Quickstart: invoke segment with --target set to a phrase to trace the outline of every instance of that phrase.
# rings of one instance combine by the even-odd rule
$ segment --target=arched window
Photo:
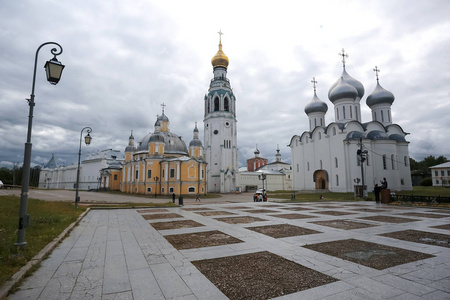
[[[228,98],[225,98],[224,103],[224,109],[225,111],[229,111],[229,102]]]
[[[217,96],[214,100],[214,111],[219,111],[219,99]]]
[[[195,193],[195,187],[189,187],[188,190],[189,193]]]
[[[343,119],[346,119],[346,113],[345,106],[343,106]]]
[[[335,167],[338,168],[338,159],[339,158],[335,157]]]
[[[210,113],[210,99],[207,99],[207,113]]]
[[[353,118],[352,111],[353,113],[353,109],[351,105],[349,108],[350,108],[350,118]]]
[[[387,159],[386,155],[384,155],[382,156],[383,164],[383,169],[386,170],[387,170]]]
[[[383,123],[384,121],[384,112],[385,111],[381,110],[381,119]]]
[[[404,156],[404,165],[407,166],[408,166],[408,157],[406,156]]]
[[[395,164],[394,155],[391,155],[391,160],[392,170],[396,169],[395,168]]]
[[[336,175],[336,186],[339,186],[339,177],[340,176]]]

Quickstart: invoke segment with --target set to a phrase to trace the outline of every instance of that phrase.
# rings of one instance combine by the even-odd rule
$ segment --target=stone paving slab
[[[275,213],[268,214],[263,211],[267,208],[280,215],[297,206],[285,203],[268,203],[240,202],[238,211],[236,203],[209,203],[167,209],[169,213],[180,215],[183,219],[164,219],[164,222],[190,220],[204,226],[198,227],[156,231],[150,224],[161,220],[145,220],[145,216],[159,213],[151,211],[144,213],[139,209],[91,210],[41,265],[33,275],[25,279],[17,292],[8,296],[11,300],[20,299],[229,299],[191,263],[203,259],[215,259],[265,251],[278,255],[300,265],[332,277],[338,281],[280,297],[275,299],[450,299],[450,248],[418,243],[382,236],[389,233],[411,230],[449,235],[450,214],[443,213],[438,209],[411,207],[398,208],[371,202],[345,203],[300,203],[304,209],[301,214],[311,218],[291,219],[279,218]],[[429,254],[434,257],[379,270],[302,247],[306,245],[331,242],[352,239]],[[167,235],[200,232],[218,231],[242,241],[242,243],[182,250],[175,249],[166,239]],[[319,233],[281,238],[275,238],[249,229],[256,226],[290,225],[320,232]],[[261,217],[265,222],[231,224],[223,222],[214,214],[199,214],[196,208],[207,209],[239,217]],[[344,220],[377,226],[362,228],[337,228],[319,225]],[[414,222],[392,223],[401,214],[405,216],[414,216]],[[383,222],[380,216],[385,216],[387,221]],[[319,213],[327,210],[327,214]],[[435,218],[429,214],[440,216]]]

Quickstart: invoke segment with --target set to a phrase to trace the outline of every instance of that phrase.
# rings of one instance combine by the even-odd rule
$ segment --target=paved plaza
[[[241,259],[273,259],[273,268],[267,269],[255,268],[255,272],[270,272],[280,260],[294,270],[301,270],[303,277],[311,282],[303,286],[301,276],[290,280],[295,290],[275,292],[263,291],[253,298],[301,299],[450,299],[450,210],[427,207],[399,207],[367,202],[320,202],[296,204],[271,202],[259,203],[249,202],[250,193],[240,198],[231,196],[228,200],[211,200],[199,203],[191,202],[182,207],[168,208],[113,209],[92,209],[40,266],[33,275],[25,279],[19,290],[7,299],[240,299],[248,287],[245,279],[232,286],[234,278],[242,271],[239,267]],[[261,288],[274,282],[264,282],[268,276],[261,276]],[[229,268],[219,269],[228,260]]]

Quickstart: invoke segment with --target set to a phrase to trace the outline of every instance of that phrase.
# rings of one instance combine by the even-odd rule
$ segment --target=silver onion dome
[[[348,83],[341,77],[338,82],[338,83],[329,93],[329,100],[333,103],[339,99],[348,98],[355,100],[358,95],[358,93],[357,89]]]
[[[304,110],[306,114],[308,114],[316,112],[321,112],[326,113],[328,109],[328,107],[326,103],[319,99],[315,91],[314,94],[314,95],[310,102],[306,105]]]
[[[395,99],[394,95],[389,91],[385,90],[378,82],[377,85],[373,92],[368,96],[366,100],[366,104],[370,107],[374,106],[378,104],[387,104],[392,105]]]

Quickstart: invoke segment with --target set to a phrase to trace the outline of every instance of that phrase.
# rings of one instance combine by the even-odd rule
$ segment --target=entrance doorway
[[[314,172],[314,175],[315,189],[322,190],[328,189],[328,175],[326,171],[322,170],[318,170]]]

